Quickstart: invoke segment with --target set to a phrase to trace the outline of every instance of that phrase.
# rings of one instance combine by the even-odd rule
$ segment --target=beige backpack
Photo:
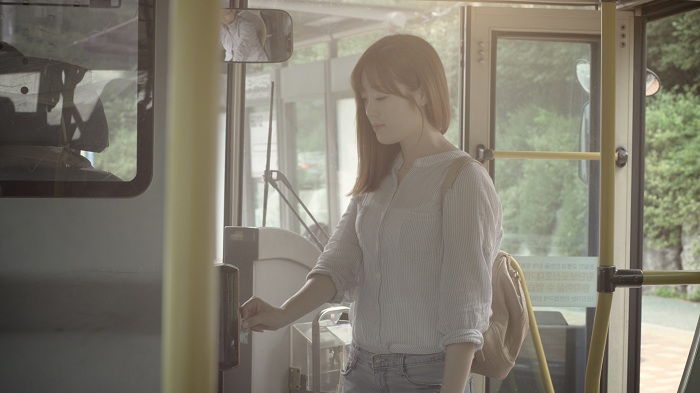
[[[492,267],[492,312],[488,329],[483,333],[484,339],[483,348],[476,353],[472,365],[471,372],[493,378],[504,379],[513,367],[521,347],[527,335],[529,328],[528,313],[525,296],[518,273],[511,265],[511,256],[501,250],[496,257]],[[475,160],[469,156],[463,156],[454,160],[444,179],[441,191],[441,197],[443,201],[446,193],[452,186],[458,173],[466,164]]]

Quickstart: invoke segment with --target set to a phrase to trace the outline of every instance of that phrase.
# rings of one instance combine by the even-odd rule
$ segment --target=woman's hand
[[[287,325],[285,318],[285,311],[281,308],[272,306],[264,301],[256,297],[252,297],[240,307],[240,312],[242,320],[242,326],[253,331],[260,332],[267,330],[275,331]]]

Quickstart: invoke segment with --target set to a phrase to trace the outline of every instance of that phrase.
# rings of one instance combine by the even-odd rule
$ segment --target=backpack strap
[[[443,183],[441,189],[441,200],[440,204],[441,208],[444,201],[445,196],[447,192],[452,186],[458,174],[464,166],[471,162],[479,162],[470,156],[468,155],[466,156],[461,156],[453,160],[443,180]]]

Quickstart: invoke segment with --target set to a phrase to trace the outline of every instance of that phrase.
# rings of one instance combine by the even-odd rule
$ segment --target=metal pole
[[[600,160],[600,154],[597,152],[546,152],[524,151],[500,151],[496,150],[492,152],[493,158],[502,159],[537,159],[560,160],[580,160],[595,161]]]
[[[601,176],[600,241],[599,266],[614,266],[614,209],[615,195],[614,191],[615,159],[615,98],[616,46],[616,1],[601,1],[602,5],[601,20],[601,83]],[[613,296],[612,292],[608,293],[599,292],[591,340],[585,379],[585,393],[599,393],[601,375]]]
[[[243,220],[244,152],[243,147],[246,143],[245,136],[245,91],[246,69],[244,63],[228,62],[227,66],[226,111],[226,140],[225,159],[224,226],[242,226]],[[245,9],[248,5],[248,0],[229,0],[229,8]]]
[[[652,285],[677,285],[700,284],[700,271],[658,271],[653,270],[649,271],[643,271],[643,286]]]
[[[214,274],[215,244],[215,215],[217,115],[218,69],[217,63],[219,6],[213,1],[172,0],[171,6],[169,38],[166,167],[163,309],[162,390],[168,393],[214,392],[217,385],[216,283]]]

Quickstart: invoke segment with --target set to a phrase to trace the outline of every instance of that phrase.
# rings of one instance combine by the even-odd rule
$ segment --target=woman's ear
[[[422,107],[426,105],[427,103],[427,98],[425,93],[423,89],[419,88],[413,93],[414,97],[414,100],[417,106]]]

